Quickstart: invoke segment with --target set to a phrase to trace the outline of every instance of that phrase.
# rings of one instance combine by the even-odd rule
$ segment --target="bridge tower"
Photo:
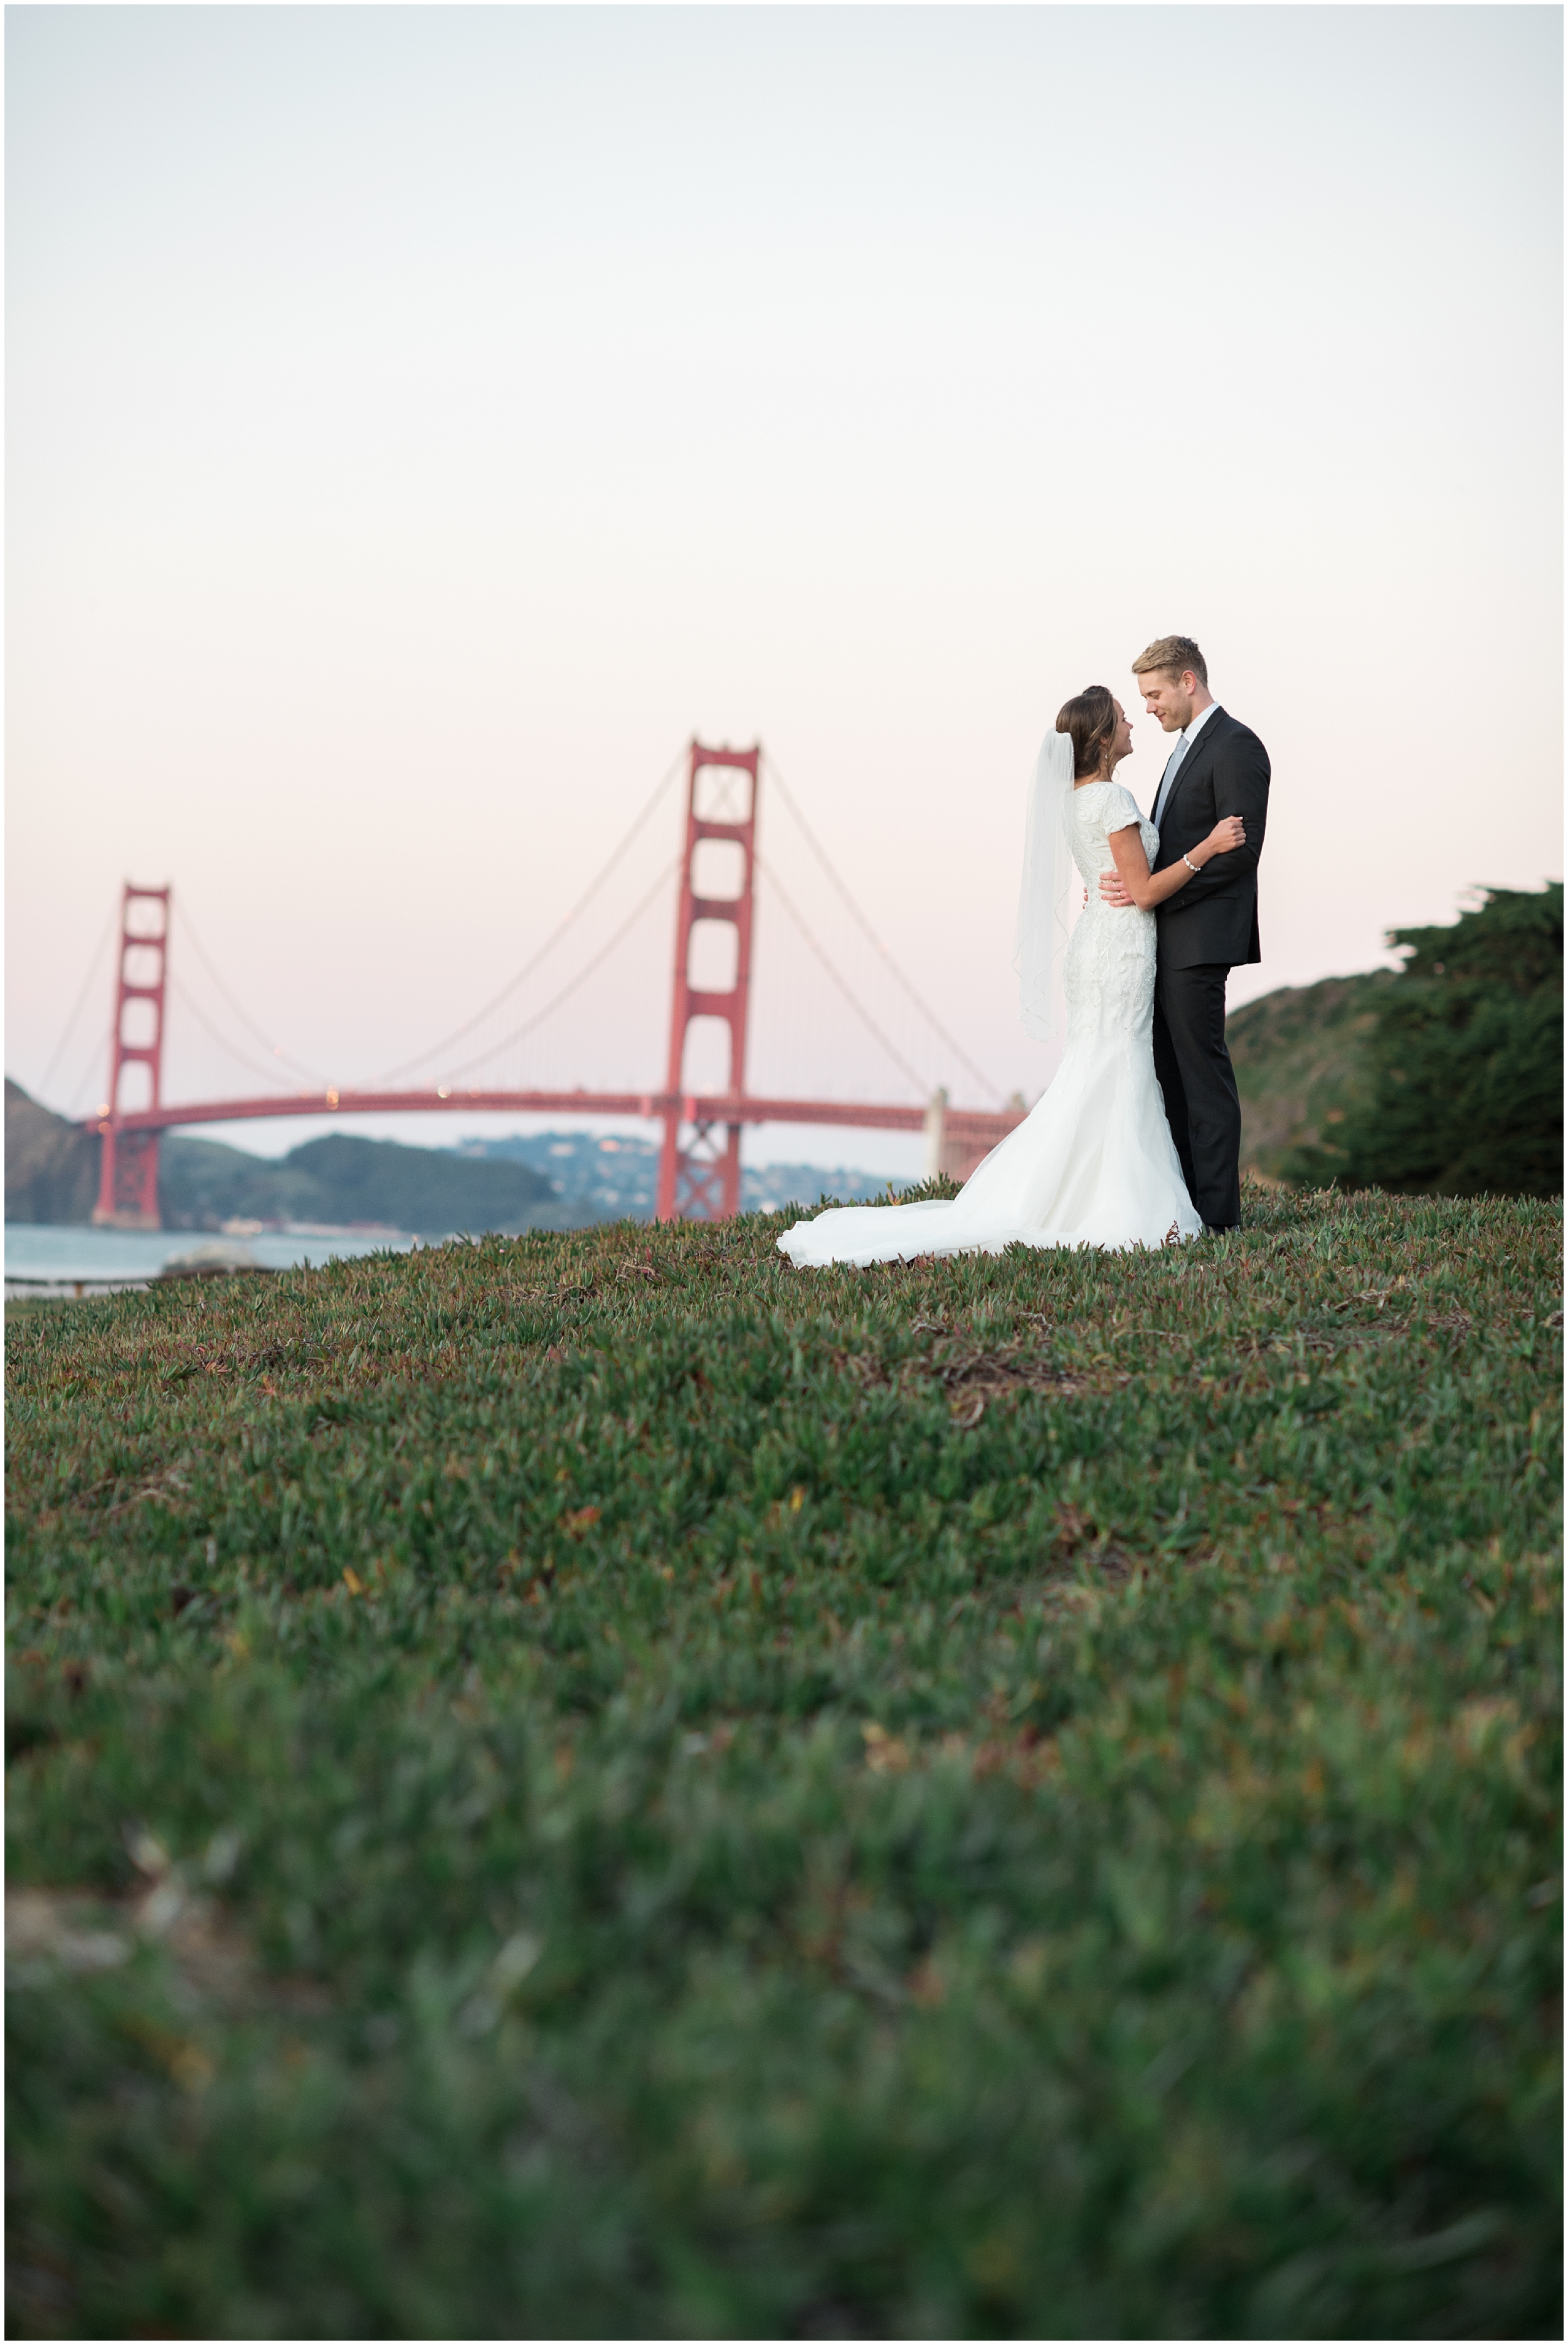
[[[690,749],[686,836],[678,902],[667,1092],[676,1103],[665,1112],[655,1210],[659,1221],[730,1218],[740,1211],[740,1122],[697,1120],[693,1098],[683,1090],[687,1030],[695,1018],[723,1019],[729,1030],[728,1098],[744,1096],[754,907],[754,840],[761,745],[744,751],[705,747],[693,738]],[[736,932],[733,983],[723,991],[696,989],[691,976],[693,927],[703,920],[730,923]],[[738,851],[738,889],[723,888],[724,873],[699,871],[699,850],[708,842],[726,842]],[[737,855],[703,857],[704,866],[726,860],[736,877]]]
[[[124,884],[108,1099],[96,1126],[102,1141],[100,1190],[93,1223],[124,1229],[160,1229],[157,1191],[159,1133],[156,1131],[119,1132],[119,1119],[126,1112],[161,1106],[161,1067],[170,888],[148,888]],[[150,1098],[126,1102],[122,1081],[128,1069],[143,1064],[149,1070]]]

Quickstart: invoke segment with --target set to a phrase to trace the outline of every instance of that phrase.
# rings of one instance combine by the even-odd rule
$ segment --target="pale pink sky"
[[[1388,926],[1451,918],[1471,883],[1530,886],[1560,870],[1560,12],[1550,8],[23,9],[8,13],[8,1071],[41,1084],[124,877],[172,882],[201,942],[268,1039],[340,1084],[371,1077],[440,1039],[527,958],[690,736],[766,744],[873,922],[995,1084],[1037,1092],[1049,1063],[1019,1028],[1009,957],[1027,776],[1058,702],[1174,627],[1199,636],[1219,698],[1268,742],[1276,777],[1261,888],[1264,964],[1236,978],[1231,1000],[1378,961]],[[662,896],[597,980],[490,1071],[514,1082],[654,1083],[662,1073],[673,907]],[[911,1089],[763,898],[752,1085],[893,1099]],[[764,798],[764,853],[924,1083],[976,1091],[855,941],[779,810]],[[673,796],[602,907],[486,1035],[495,1041],[574,972],[675,851]],[[259,1087],[177,997],[169,1010],[168,1095],[230,1095]],[[78,1112],[101,1094],[107,963],[46,1091]],[[177,973],[221,1034],[260,1056],[177,930]],[[1166,745],[1141,716],[1128,780],[1147,805]],[[896,1147],[824,1132],[818,1158],[898,1166]]]

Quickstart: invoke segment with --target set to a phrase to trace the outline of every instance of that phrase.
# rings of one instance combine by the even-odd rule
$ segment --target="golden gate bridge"
[[[668,1053],[663,1086],[641,1090],[460,1088],[449,1082],[400,1089],[349,1087],[177,1102],[161,1096],[172,889],[125,884],[122,890],[106,1101],[84,1123],[101,1137],[101,1175],[95,1223],[123,1228],[157,1228],[159,1144],[163,1133],[178,1127],[279,1118],[398,1113],[547,1112],[639,1118],[663,1125],[654,1210],[659,1220],[730,1218],[739,1210],[743,1128],[769,1122],[926,1132],[929,1167],[961,1179],[1026,1113],[1017,1093],[998,1111],[950,1106],[944,1090],[919,1105],[758,1095],[746,1091],[746,1051],[751,998],[762,748],[708,747],[693,738],[686,751],[685,834],[679,864]],[[696,1092],[684,1085],[688,1036],[699,1020],[716,1020],[728,1036],[726,1088]],[[706,922],[733,929],[733,981],[722,987],[697,984],[693,977],[693,935]],[[470,1031],[532,971],[594,893],[652,810],[652,801],[546,945],[448,1043]],[[867,928],[878,953],[953,1051],[978,1074]],[[794,807],[829,877],[863,928],[865,920]],[[874,1034],[905,1064],[862,1008]]]

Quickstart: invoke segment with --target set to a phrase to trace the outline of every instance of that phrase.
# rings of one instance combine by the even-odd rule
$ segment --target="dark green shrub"
[[[1332,1143],[1298,1150],[1284,1168],[1292,1180],[1433,1194],[1555,1194],[1562,1187],[1563,887],[1554,881],[1539,892],[1492,890],[1453,925],[1392,931],[1389,941],[1410,955],[1402,970],[1381,995],[1377,1025],[1366,1046],[1373,1077],[1370,1091],[1351,1106]]]

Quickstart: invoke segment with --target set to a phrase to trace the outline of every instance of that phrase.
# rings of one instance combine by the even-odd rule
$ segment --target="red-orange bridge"
[[[660,1220],[730,1217],[740,1206],[740,1135],[744,1125],[774,1122],[926,1132],[930,1165],[961,1178],[1024,1115],[1021,1098],[993,1111],[950,1107],[943,1091],[924,1106],[754,1096],[744,1089],[756,859],[756,817],[763,751],[705,747],[693,739],[683,761],[687,769],[685,836],[680,868],[668,1063],[663,1087],[647,1091],[514,1089],[338,1089],[177,1103],[162,1100],[162,1064],[171,890],[126,886],[123,893],[106,1108],[86,1121],[104,1140],[96,1222],[122,1227],[158,1227],[158,1146],[162,1133],[176,1127],[288,1117],[423,1112],[544,1112],[658,1120],[664,1127],[655,1204]],[[722,1093],[693,1093],[681,1087],[688,1027],[698,1018],[717,1019],[729,1030],[729,1088]],[[700,990],[690,980],[692,932],[697,921],[728,922],[736,931],[735,980],[724,992]],[[696,850],[709,839],[732,844],[739,883],[731,894],[698,893],[694,882]],[[130,1106],[126,1093],[139,1082],[147,1103]]]

